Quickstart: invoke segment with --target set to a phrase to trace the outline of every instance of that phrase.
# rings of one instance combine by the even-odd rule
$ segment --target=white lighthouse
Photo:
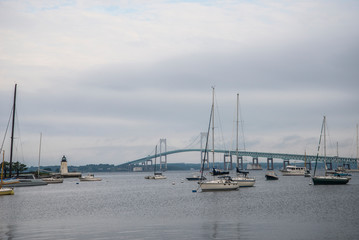
[[[81,177],[81,172],[68,172],[68,169],[67,160],[64,154],[61,161],[60,174],[61,176],[65,178],[69,178],[73,177],[74,178]]]
[[[63,155],[61,162],[60,174],[62,174],[60,175],[66,174],[68,173],[68,169],[67,162],[65,155]]]

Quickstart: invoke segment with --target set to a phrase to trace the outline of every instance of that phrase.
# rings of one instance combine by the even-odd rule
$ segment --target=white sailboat
[[[162,175],[162,173],[160,172],[156,172],[156,166],[157,150],[157,146],[156,144],[155,153],[155,158],[154,171],[154,175],[150,176],[146,176],[145,179],[149,179],[158,180],[166,179],[166,176]]]
[[[42,177],[41,179],[45,182],[49,184],[62,183],[63,183],[63,178],[51,176],[47,177]],[[41,151],[42,135],[42,133],[40,133],[40,137],[39,152],[38,169],[37,177],[40,178],[40,167]]]
[[[247,171],[240,171],[237,166],[236,170],[237,174],[237,176],[231,179],[234,181],[238,183],[239,187],[253,187],[255,183],[255,178],[249,177],[248,176],[249,172]],[[239,141],[239,135],[238,137],[239,129],[239,94],[237,94],[237,107],[236,134],[236,155],[238,159],[239,151],[239,145],[238,147]]]
[[[314,175],[312,179],[314,185],[330,185],[347,184],[351,178],[332,175],[318,176],[315,175],[316,173],[317,163],[319,152],[322,134],[324,130],[324,163],[326,172],[327,174],[326,155],[326,117],[324,116],[320,138],[318,148],[314,172]]]
[[[235,182],[228,176],[217,178],[216,179],[215,174],[213,174],[213,180],[205,181],[201,181],[199,182],[199,186],[203,192],[208,191],[217,191],[232,190],[236,190],[240,187],[239,186],[238,182]],[[205,151],[208,151],[207,150],[208,144],[208,140],[209,132],[211,124],[212,122],[212,153],[213,167],[213,171],[215,171],[214,164],[215,160],[214,141],[214,87],[212,87],[213,91],[212,96],[212,104],[211,113],[207,134],[207,138]],[[203,175],[203,165],[204,161],[202,161],[202,167],[201,171]],[[206,156],[206,152],[205,152],[204,156]]]

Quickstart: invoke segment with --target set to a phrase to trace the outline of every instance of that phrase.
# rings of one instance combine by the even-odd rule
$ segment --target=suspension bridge
[[[296,154],[278,153],[263,152],[243,151],[228,150],[218,149],[214,149],[214,152],[223,154],[223,168],[230,171],[233,167],[233,159],[234,157],[236,166],[240,169],[244,169],[243,161],[243,157],[248,157],[252,158],[252,166],[259,166],[259,158],[265,158],[267,163],[267,169],[273,169],[273,159],[283,160],[283,167],[290,164],[290,160],[296,160],[305,161],[307,165],[306,167],[311,169],[312,161],[325,162],[330,171],[332,168],[332,163],[342,163],[343,168],[351,169],[351,165],[357,165],[358,158],[342,157],[337,156],[307,155]],[[120,168],[125,168],[130,169],[135,166],[145,166],[152,165],[152,160],[159,157],[160,168],[166,170],[167,168],[167,156],[177,154],[188,152],[199,152],[202,159],[208,164],[208,156],[203,158],[203,154],[213,152],[212,150],[204,150],[201,138],[201,148],[191,148],[179,149],[167,151],[167,143],[166,139],[160,139],[160,152],[125,163],[119,165]]]

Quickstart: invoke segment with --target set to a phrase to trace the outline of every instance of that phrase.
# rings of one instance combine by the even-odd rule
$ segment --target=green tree
[[[15,162],[14,164],[13,162],[13,169],[16,173],[16,176],[19,177],[19,174],[28,169],[26,165],[19,162]]]

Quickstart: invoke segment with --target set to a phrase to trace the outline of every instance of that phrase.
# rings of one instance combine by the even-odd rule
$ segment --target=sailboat
[[[236,182],[232,181],[231,177],[229,176],[223,176],[219,178],[215,179],[215,174],[213,174],[213,180],[203,181],[198,182],[199,186],[203,192],[208,191],[217,191],[232,190],[236,190],[239,188],[239,184]],[[216,171],[214,167],[215,158],[214,143],[214,87],[212,87],[213,91],[212,96],[212,104],[210,118],[207,134],[207,137],[205,151],[204,157],[206,157],[207,153],[208,143],[208,139],[210,130],[211,122],[212,124],[212,151],[213,169],[213,173]],[[204,164],[205,160],[202,161],[201,172],[201,173],[203,177]]]
[[[157,180],[166,179],[166,176],[162,175],[162,173],[160,172],[156,172],[156,166],[157,150],[157,146],[156,144],[155,151],[155,158],[154,171],[154,175],[152,176],[146,176],[145,179],[152,179]]]
[[[49,184],[62,183],[63,183],[63,178],[59,177],[49,176],[51,177],[42,177],[41,179],[47,183]],[[42,133],[40,133],[40,137],[39,152],[38,168],[38,172],[37,175],[39,179],[40,177],[40,163],[41,151],[41,147]]]
[[[255,178],[248,177],[249,172],[247,171],[240,171],[238,167],[237,165],[236,170],[237,176],[231,179],[234,181],[238,183],[239,187],[253,187],[255,183]],[[236,131],[236,155],[238,159],[239,151],[239,146],[238,148],[239,139],[238,135],[239,129],[239,94],[237,94],[237,112]]]
[[[0,195],[14,195],[14,191],[13,188],[5,187],[3,187],[4,182],[3,181],[3,175],[4,161],[4,157],[5,151],[3,151],[3,158],[1,170],[1,174],[0,191]]]
[[[324,163],[326,172],[327,174],[326,155],[326,118],[324,115],[321,132],[316,159],[314,171],[314,176],[313,174],[312,180],[314,185],[330,185],[343,184],[347,184],[351,178],[347,177],[337,176],[333,175],[317,176],[316,175],[317,162],[319,154],[319,151],[321,143],[321,138],[324,131]]]
[[[19,176],[18,177],[18,182],[12,182],[8,184],[6,186],[13,187],[32,186],[47,185],[47,183],[40,179],[36,179],[34,175],[32,174],[24,174]],[[12,166],[13,150],[14,130],[15,121],[16,105],[16,100],[17,84],[15,84],[14,97],[12,113],[12,125],[11,142],[10,155],[10,159],[9,163],[10,165],[9,173],[10,179],[12,176]]]

